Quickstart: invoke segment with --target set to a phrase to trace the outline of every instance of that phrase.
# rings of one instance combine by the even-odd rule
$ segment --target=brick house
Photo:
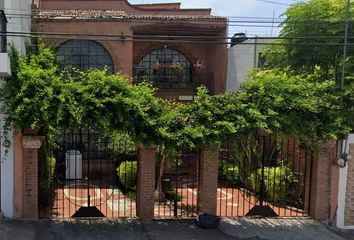
[[[211,9],[181,9],[179,3],[140,5],[131,5],[125,0],[40,0],[35,2],[32,29],[49,44],[57,47],[59,63],[64,67],[73,66],[86,70],[90,67],[102,68],[107,67],[109,71],[122,73],[130,76],[133,82],[150,81],[159,89],[157,93],[160,97],[183,101],[192,101],[197,85],[206,85],[213,94],[224,92],[226,83],[227,47],[225,40],[227,33],[227,19],[211,15]],[[322,147],[309,163],[307,178],[311,179],[309,184],[307,212],[316,219],[322,221],[337,221],[338,226],[352,226],[353,194],[352,178],[353,172],[352,162],[340,171],[336,163],[335,148],[333,144]],[[38,218],[38,149],[41,144],[40,139],[17,134],[14,138],[8,161],[1,164],[1,200],[1,207],[6,217],[25,218]],[[218,193],[222,192],[218,188],[218,154],[204,151],[200,154],[198,189],[189,188],[192,196],[198,190],[199,211],[216,214]],[[154,218],[154,202],[153,195],[155,188],[153,181],[155,174],[155,149],[141,149],[139,157],[138,194],[136,205],[138,218]],[[9,59],[7,55],[0,54],[0,61]],[[9,74],[8,69],[2,70],[0,64],[0,74]],[[23,31],[30,31],[24,26]]]
[[[114,72],[120,72],[132,77],[134,82],[149,80],[159,89],[158,95],[162,97],[177,100],[191,100],[198,85],[206,85],[212,93],[225,92],[227,64],[227,45],[223,43],[227,34],[227,18],[211,15],[211,9],[181,9],[179,3],[163,4],[149,4],[131,5],[127,0],[97,0],[93,1],[83,0],[68,1],[50,0],[41,0],[37,2],[38,14],[34,16],[32,27],[34,31],[43,33],[43,39],[49,44],[58,46],[58,59],[61,63],[74,65],[82,69],[86,69],[91,66],[100,67],[107,66]]]
[[[57,60],[63,68],[75,67],[84,70],[92,67],[125,74],[131,77],[133,83],[149,81],[156,87],[158,96],[179,101],[192,101],[198,85],[205,85],[212,94],[224,92],[226,83],[227,53],[226,37],[227,33],[227,18],[211,15],[211,9],[181,9],[179,3],[165,4],[139,5],[131,5],[125,0],[63,0],[39,0],[33,5],[32,28],[47,44],[57,47]],[[38,196],[38,150],[41,146],[41,138],[26,135],[21,133],[14,136],[13,146],[14,150],[14,163],[13,178],[14,182],[13,191],[13,214],[7,217],[35,219],[39,217]],[[153,217],[154,201],[151,197],[155,189],[154,182],[150,180],[155,176],[155,153],[153,149],[140,150],[136,209],[138,217],[145,218]],[[204,175],[205,187],[199,189],[201,208],[213,210],[216,206],[209,206],[216,203],[216,192],[210,195],[208,187],[217,185],[216,172]],[[66,184],[63,189],[63,198],[68,190]],[[119,200],[112,200],[113,205]],[[215,201],[208,201],[212,197]],[[212,163],[216,166],[217,160]]]

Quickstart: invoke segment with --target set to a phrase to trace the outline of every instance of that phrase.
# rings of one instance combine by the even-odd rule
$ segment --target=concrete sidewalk
[[[201,229],[197,226],[195,221],[161,221],[141,222],[137,220],[119,220],[113,221],[105,220],[60,222],[44,221],[35,222],[10,220],[0,221],[0,240],[87,240],[131,240],[135,239],[148,240],[216,240],[246,239],[303,240],[344,240],[340,236],[329,230],[324,225],[309,219],[263,219],[241,218],[239,219],[223,219],[220,223],[219,230],[207,230]]]
[[[282,240],[344,240],[343,238],[331,231],[324,225],[313,220],[306,218],[240,218],[236,219],[222,219],[219,225],[219,229],[226,234],[241,239],[258,239],[271,240],[273,239]]]
[[[131,220],[113,221],[103,220],[72,222],[60,222],[42,221],[36,222],[24,221],[6,220],[0,222],[0,240],[88,240],[134,240],[195,240],[226,240],[235,239],[224,234],[217,230],[204,230],[197,227],[193,221],[155,221],[142,223],[136,220]]]

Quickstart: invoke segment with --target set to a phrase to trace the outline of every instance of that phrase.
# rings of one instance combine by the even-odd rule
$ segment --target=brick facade
[[[331,188],[332,174],[332,168],[338,168],[338,166],[334,165],[334,161],[336,156],[336,148],[335,143],[329,143],[321,146],[317,155],[318,156],[314,156],[312,167],[312,172],[310,201],[309,212],[310,216],[319,221],[326,222],[331,221],[333,216],[331,212],[336,210],[337,206],[334,206],[331,201],[331,197],[333,189]]]
[[[22,218],[31,219],[38,219],[38,150],[41,146],[43,140],[39,137],[33,137],[25,136],[22,138],[23,150],[23,166],[22,170],[23,178],[23,190],[22,197],[23,195],[23,200]]]
[[[149,148],[141,147],[139,148],[138,167],[138,171],[137,194],[137,215],[140,219],[145,220],[150,220],[154,218],[154,202],[155,180],[155,172],[156,152],[156,148],[152,147]]]
[[[154,50],[163,48],[165,45],[180,52],[193,64],[199,60],[204,62],[205,68],[200,74],[192,73],[194,86],[182,89],[161,89],[156,93],[160,97],[176,100],[181,96],[186,95],[191,96],[195,95],[195,87],[202,84],[207,86],[212,93],[220,93],[225,91],[226,85],[227,63],[227,44],[220,44],[221,39],[227,37],[227,18],[213,16],[210,9],[182,9],[179,4],[132,5],[127,0],[117,0],[113,1],[105,0],[41,0],[37,2],[41,16],[34,16],[33,23],[34,31],[51,33],[80,34],[90,36],[108,51],[112,59],[114,72],[120,72],[132,77],[134,73],[134,67],[149,53]],[[72,38],[69,34],[67,39],[53,36],[44,39],[48,44],[57,46]],[[126,36],[126,40],[116,37],[109,40],[101,40],[94,37],[96,35]],[[202,41],[180,41],[184,36],[199,37]],[[167,36],[167,38],[160,38],[148,41],[139,41],[139,38],[151,39],[155,36]],[[172,42],[169,36],[175,36],[176,40]],[[65,12],[65,9],[71,9],[71,12]],[[104,14],[104,17],[97,17],[97,15]],[[131,36],[138,39],[132,41]]]
[[[345,200],[345,212],[344,221],[346,226],[354,225],[354,162],[352,161],[348,163],[348,172],[346,193]],[[354,144],[350,144],[349,147],[349,152],[353,157],[354,153]]]
[[[199,177],[198,200],[198,208],[199,212],[213,215],[217,215],[217,196],[218,174],[219,154],[219,150],[210,151],[206,150],[202,150],[200,154],[200,168]]]

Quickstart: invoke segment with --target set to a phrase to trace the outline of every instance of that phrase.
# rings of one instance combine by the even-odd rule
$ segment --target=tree
[[[161,110],[160,101],[155,95],[155,90],[146,84],[130,85],[128,77],[118,74],[110,74],[105,70],[92,69],[85,72],[73,69],[70,73],[60,71],[56,59],[54,51],[40,42],[37,51],[28,51],[27,57],[20,57],[13,47],[12,52],[12,77],[7,79],[5,84],[0,88],[0,98],[3,103],[0,111],[6,115],[5,124],[5,134],[14,126],[17,131],[29,128],[40,129],[41,133],[49,137],[49,141],[55,142],[57,134],[61,133],[64,129],[80,127],[93,127],[103,132],[118,131],[129,132],[134,140],[149,144],[159,142],[161,138],[159,132]]]
[[[251,114],[247,115],[246,119],[251,122],[260,121],[257,125],[263,130],[272,134],[285,137],[290,136],[298,138],[309,143],[318,143],[332,139],[336,139],[344,136],[351,130],[352,124],[353,110],[345,107],[341,102],[342,94],[336,86],[334,82],[330,80],[322,80],[321,82],[316,74],[300,74],[296,75],[287,72],[282,69],[274,69],[270,70],[256,70],[250,74],[249,78],[242,87],[237,100],[242,104],[246,104]],[[346,96],[351,96],[349,88]],[[345,97],[345,101],[351,101],[349,98]]]
[[[285,19],[281,24],[282,29],[280,35],[280,39],[275,41],[276,45],[268,47],[263,54],[266,56],[266,65],[271,68],[276,67],[287,68],[298,73],[318,73],[318,77],[324,80],[335,79],[338,83],[340,79],[343,53],[344,32],[345,26],[346,0],[311,0],[307,2],[302,2],[294,4],[282,15]],[[348,56],[347,59],[348,73],[353,76],[354,56],[354,39],[349,38]],[[349,21],[349,37],[354,29],[354,21]],[[351,17],[354,13],[354,6],[352,5],[350,11]]]

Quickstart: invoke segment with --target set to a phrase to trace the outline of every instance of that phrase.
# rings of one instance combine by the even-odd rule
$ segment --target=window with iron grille
[[[60,45],[57,51],[57,59],[62,68],[70,70],[70,69],[75,68],[81,70],[86,71],[92,68],[101,69],[107,68],[111,72],[113,72],[113,63],[111,58],[109,54],[105,48],[96,42],[91,40],[69,40],[64,43]]]
[[[156,87],[162,89],[170,89],[189,88],[193,87],[192,69],[192,65],[188,58],[180,52],[174,49],[168,48],[164,48],[155,50],[146,55],[138,64],[134,66],[134,83],[146,82],[150,82]]]
[[[6,35],[7,29],[6,30],[7,20],[5,14],[3,10],[0,10],[0,51],[1,53],[6,52],[7,46],[7,39]]]

